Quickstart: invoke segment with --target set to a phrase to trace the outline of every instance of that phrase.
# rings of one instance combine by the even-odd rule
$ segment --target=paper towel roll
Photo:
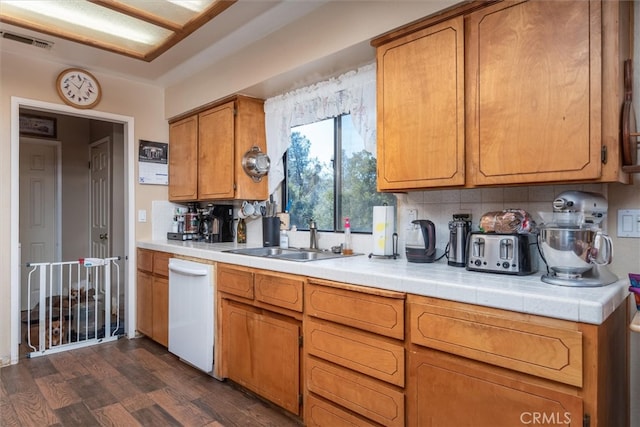
[[[373,206],[373,255],[390,256],[394,255],[393,240],[393,235],[395,227],[395,214],[393,206]]]

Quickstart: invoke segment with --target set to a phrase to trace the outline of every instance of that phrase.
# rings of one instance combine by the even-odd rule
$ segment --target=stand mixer
[[[600,226],[607,216],[608,203],[602,195],[595,193],[575,191],[566,191],[557,196],[553,203],[553,212],[540,212],[543,219],[538,238],[538,243],[549,272],[540,278],[543,282],[561,286],[588,287],[603,286],[614,282],[619,279],[605,267],[612,262],[613,250],[610,237],[602,232]]]

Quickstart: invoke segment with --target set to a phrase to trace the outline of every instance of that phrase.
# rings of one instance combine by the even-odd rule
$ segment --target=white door
[[[51,143],[34,140],[20,139],[20,159],[19,198],[20,202],[19,235],[21,250],[21,264],[40,262],[50,262],[59,261],[59,252],[57,246],[57,224],[59,220],[59,207],[57,193],[58,157],[58,142]],[[27,273],[29,269],[22,267],[21,272],[21,310],[31,309],[38,301],[38,287],[34,285],[35,291],[31,291],[30,305],[28,299]]]
[[[91,257],[106,258],[111,256],[110,241],[111,187],[110,183],[111,179],[110,172],[111,168],[110,159],[110,138],[106,137],[90,145],[90,223]]]

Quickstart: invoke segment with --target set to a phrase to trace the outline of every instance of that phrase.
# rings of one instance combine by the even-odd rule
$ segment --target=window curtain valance
[[[350,113],[356,130],[364,140],[365,149],[375,154],[376,140],[376,70],[375,62],[337,77],[286,93],[266,100],[264,105],[266,125],[267,153],[271,160],[271,168],[269,174],[269,194],[273,194],[285,176],[283,156],[290,144],[291,127],[307,124],[344,114]]]

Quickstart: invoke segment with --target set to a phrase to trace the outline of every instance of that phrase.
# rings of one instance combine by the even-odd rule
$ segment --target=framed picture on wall
[[[57,120],[56,118],[40,116],[28,114],[20,114],[19,121],[20,134],[23,136],[30,136],[52,138],[57,138]]]

